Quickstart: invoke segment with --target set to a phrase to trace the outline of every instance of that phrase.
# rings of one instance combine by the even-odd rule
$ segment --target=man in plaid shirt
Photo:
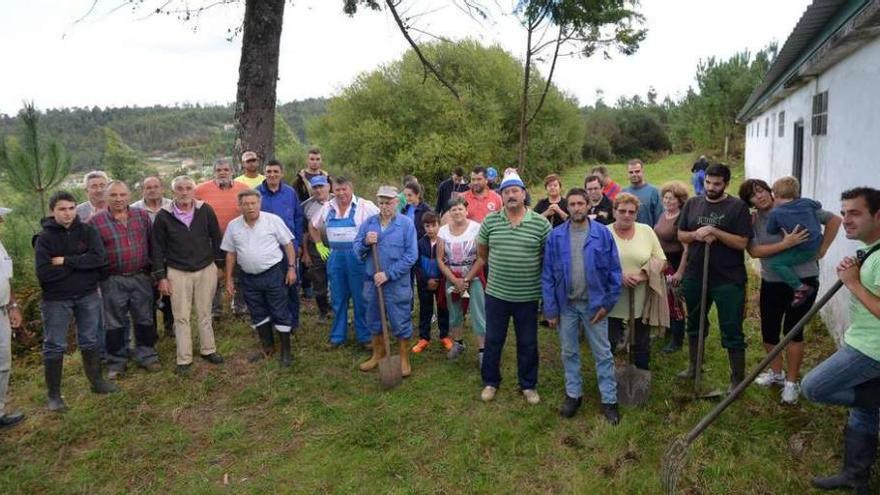
[[[130,194],[128,186],[123,181],[112,181],[107,188],[108,209],[94,215],[89,223],[97,229],[109,258],[109,277],[101,283],[108,358],[108,378],[113,379],[125,373],[129,355],[128,332],[130,321],[134,324],[135,343],[134,358],[138,365],[149,371],[158,371],[160,366],[155,348],[157,333],[153,323],[153,294],[150,274],[151,221],[148,213],[143,209],[129,208]]]

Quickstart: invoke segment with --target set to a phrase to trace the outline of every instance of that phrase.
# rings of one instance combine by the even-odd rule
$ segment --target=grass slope
[[[479,402],[480,381],[473,344],[461,360],[448,363],[436,342],[413,360],[414,374],[395,391],[381,392],[376,374],[361,374],[355,367],[368,354],[352,347],[325,351],[326,327],[316,322],[314,305],[309,302],[303,308],[302,326],[295,341],[295,364],[291,370],[280,370],[275,361],[249,364],[245,358],[257,341],[245,323],[228,317],[216,329],[218,345],[228,362],[216,367],[197,360],[191,377],[179,380],[173,373],[174,342],[164,338],[158,346],[166,369],[154,375],[136,369],[120,382],[122,392],[108,397],[90,394],[77,354],[67,358],[62,388],[71,411],[63,415],[46,413],[40,359],[35,355],[14,362],[10,401],[30,414],[25,424],[0,434],[0,493],[635,493],[660,493],[659,470],[661,456],[671,440],[689,430],[714,404],[687,400],[691,389],[672,376],[685,365],[686,354],[662,355],[660,338],[653,344],[652,363],[654,379],[651,403],[644,410],[624,410],[621,425],[611,428],[601,419],[593,367],[588,349],[584,348],[585,404],[573,420],[560,419],[556,411],[563,394],[563,379],[556,331],[540,328],[540,406],[528,406],[516,392],[515,357],[512,331],[503,360],[504,383],[494,404]],[[838,468],[843,409],[802,404],[779,406],[779,391],[752,387],[691,449],[679,486],[683,493],[810,494],[809,475]],[[726,387],[727,363],[714,326],[708,341],[706,386]],[[833,351],[833,344],[819,324],[808,329],[806,370]],[[752,366],[761,358],[757,305],[753,292],[747,308],[748,360]],[[688,156],[667,159],[670,178],[689,172]],[[649,168],[649,179],[656,183],[665,167]],[[571,170],[564,178],[568,186],[583,172]],[[623,182],[619,164],[612,169],[616,181]]]

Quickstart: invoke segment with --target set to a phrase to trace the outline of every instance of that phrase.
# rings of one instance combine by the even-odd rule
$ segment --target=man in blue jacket
[[[293,242],[296,253],[300,253],[305,225],[303,212],[297,192],[283,181],[283,165],[278,160],[268,160],[264,171],[265,179],[256,189],[261,195],[261,210],[279,216],[294,236]],[[299,284],[295,282],[287,287],[292,330],[297,329],[299,324],[300,305],[298,289]],[[289,264],[296,263],[296,260],[283,260]],[[301,277],[297,276],[295,280],[299,281]]]
[[[589,220],[587,212],[589,201],[587,191],[576,187],[567,193],[569,219],[550,233],[545,248],[542,276],[543,312],[551,327],[558,326],[565,379],[565,398],[560,410],[561,416],[569,418],[575,415],[582,402],[581,362],[579,344],[579,323],[583,323],[585,334],[594,358],[603,413],[610,424],[619,423],[619,413],[617,405],[617,386],[614,371],[614,363],[608,338],[607,314],[619,299],[621,287],[621,268],[615,243],[609,230],[602,224]]]
[[[411,270],[418,258],[416,232],[413,222],[404,215],[396,213],[397,191],[394,186],[381,186],[377,194],[379,213],[368,218],[360,227],[353,244],[358,259],[365,260],[365,274],[363,288],[368,328],[372,336],[372,357],[358,367],[362,371],[369,371],[377,367],[379,362],[385,355],[384,339],[381,332],[381,319],[378,302],[378,288],[382,287],[389,328],[398,340],[402,375],[409,376],[411,372],[409,360],[409,342],[412,335],[412,295]],[[373,245],[378,246],[379,270],[375,270],[371,260]]]

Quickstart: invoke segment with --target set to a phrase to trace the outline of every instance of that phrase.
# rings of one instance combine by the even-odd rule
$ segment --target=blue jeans
[[[241,291],[251,318],[251,322],[254,327],[270,321],[279,332],[290,332],[292,324],[292,319],[289,309],[289,302],[290,288],[285,285],[286,264],[279,263],[259,274],[249,274],[243,271],[240,280]]]
[[[500,366],[501,354],[507,337],[509,321],[512,317],[516,336],[517,370],[519,385],[522,390],[535,389],[537,384],[539,359],[537,337],[537,315],[538,301],[510,302],[486,294],[486,316],[487,314],[485,345],[481,374],[484,386],[498,387],[501,382]]]
[[[802,392],[807,399],[816,403],[852,406],[855,399],[855,387],[870,380],[880,378],[880,363],[844,343],[840,349],[809,372],[802,380]],[[877,435],[880,430],[880,409],[851,407],[848,423],[849,428],[870,435]]]
[[[566,394],[570,397],[577,398],[582,397],[581,359],[579,341],[579,323],[583,323],[585,331],[585,336],[593,355],[602,404],[617,404],[617,387],[614,369],[614,363],[608,338],[608,318],[604,319],[594,325],[589,324],[592,318],[586,301],[578,302],[570,301],[561,311],[558,327],[562,359],[564,369]]]
[[[57,359],[62,357],[67,347],[67,332],[72,316],[75,320],[77,332],[77,344],[81,350],[98,350],[98,338],[101,322],[102,301],[97,291],[89,294],[71,299],[41,302],[41,311],[44,335],[43,344],[43,356],[47,359]]]

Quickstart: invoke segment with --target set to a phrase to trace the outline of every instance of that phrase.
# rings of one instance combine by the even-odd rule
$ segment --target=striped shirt
[[[488,258],[489,274],[486,293],[499,299],[510,302],[521,302],[534,301],[541,298],[541,278],[544,244],[551,230],[550,223],[541,215],[527,209],[521,222],[517,227],[512,226],[507,217],[505,209],[485,216],[478,235],[477,242],[489,248]]]

